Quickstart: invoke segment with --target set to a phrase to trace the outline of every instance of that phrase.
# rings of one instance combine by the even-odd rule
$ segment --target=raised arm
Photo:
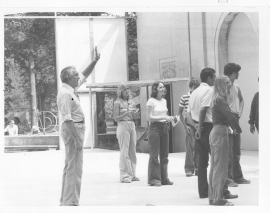
[[[96,64],[100,58],[100,55],[97,50],[97,47],[95,47],[95,58],[89,65],[82,73],[85,77],[85,78],[89,78],[88,77],[92,72],[93,71]]]

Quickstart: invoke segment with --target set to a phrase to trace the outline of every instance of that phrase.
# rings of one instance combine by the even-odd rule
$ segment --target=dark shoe
[[[213,200],[209,200],[209,205],[213,205]]]
[[[238,198],[238,195],[233,195],[229,193],[230,194],[225,195],[224,198],[225,199],[233,199]]]
[[[238,184],[234,182],[230,182],[228,185],[228,187],[237,187],[238,185]]]
[[[204,195],[206,196],[200,196],[201,199],[208,198],[208,195]]]
[[[167,180],[167,182],[161,184],[164,185],[173,185],[173,182],[169,180]]]
[[[234,181],[238,184],[249,184],[252,182],[249,180],[247,180],[243,178],[242,180],[236,180]]]
[[[150,185],[150,186],[154,186],[159,187],[161,186],[161,183],[153,183],[151,184]]]
[[[186,177],[190,177],[194,174],[191,172],[187,172],[186,175]]]
[[[139,181],[141,180],[137,177],[133,177],[132,181]]]

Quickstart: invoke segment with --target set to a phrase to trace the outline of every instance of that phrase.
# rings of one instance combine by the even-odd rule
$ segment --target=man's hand
[[[255,126],[252,124],[250,124],[250,131],[253,135],[255,131]]]
[[[95,47],[95,59],[97,62],[100,58],[100,55],[97,50],[97,47]]]

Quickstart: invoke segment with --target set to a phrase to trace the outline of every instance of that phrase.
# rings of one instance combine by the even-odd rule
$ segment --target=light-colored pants
[[[65,144],[65,151],[66,155],[64,171],[63,170],[62,187],[61,197],[60,200],[61,206],[79,205],[80,191],[81,187],[81,183],[83,163],[83,145],[85,129],[85,125],[81,123],[73,123],[76,129],[81,138],[81,143],[82,147],[79,149],[76,148],[75,143],[67,129],[64,122],[61,129],[61,135],[63,140]]]
[[[209,200],[212,200],[214,204],[223,199],[223,195],[224,187],[225,185],[228,172],[229,150],[229,142],[228,127],[224,125],[214,125],[214,126],[210,134],[210,138],[211,158],[211,167],[209,175],[209,185],[208,194]]]
[[[136,156],[136,134],[135,125],[133,121],[120,121],[119,123],[118,121],[117,132],[117,137],[120,149],[120,161],[119,165],[120,169],[120,179],[121,183],[125,179],[131,179],[136,176],[136,165],[137,161]]]

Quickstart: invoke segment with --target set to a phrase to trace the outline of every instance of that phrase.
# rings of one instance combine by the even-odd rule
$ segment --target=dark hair
[[[162,82],[158,81],[157,81],[152,84],[151,95],[152,98],[157,98],[157,89],[160,83],[162,83],[164,85]],[[165,91],[163,96],[165,96],[166,92],[166,88],[165,87]]]
[[[208,78],[208,77],[213,78],[215,71],[213,68],[205,68],[201,71],[200,76],[201,82],[202,82],[206,83]]]
[[[193,80],[192,78],[189,84],[189,88],[192,88],[194,85],[196,88],[200,85],[200,81],[198,79],[194,78]]]
[[[224,68],[224,75],[229,76],[233,73],[235,72],[239,72],[241,70],[241,66],[237,64],[233,63],[229,63],[225,65]]]

